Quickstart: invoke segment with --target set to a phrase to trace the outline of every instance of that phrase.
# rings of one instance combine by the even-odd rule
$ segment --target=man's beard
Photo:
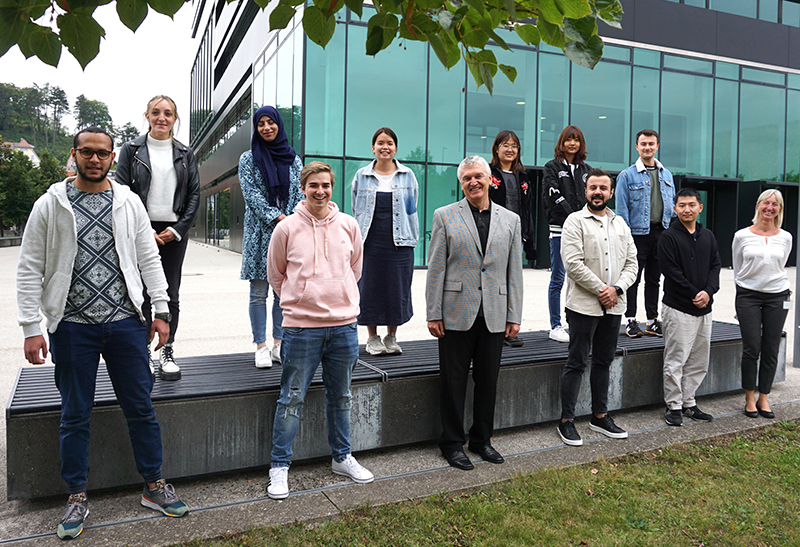
[[[102,174],[97,177],[91,177],[86,174],[83,170],[81,166],[76,161],[76,168],[77,172],[81,177],[84,180],[88,182],[98,183],[104,181],[108,173],[109,169],[106,169]]]
[[[595,206],[593,200],[589,200],[587,203],[588,207],[593,211],[599,212],[605,209],[607,205],[607,200],[604,200],[600,206]]]

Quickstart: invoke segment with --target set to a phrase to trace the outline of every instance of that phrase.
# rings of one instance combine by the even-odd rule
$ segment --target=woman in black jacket
[[[579,210],[586,204],[585,189],[587,174],[591,167],[584,162],[587,156],[586,143],[582,132],[578,127],[569,125],[561,133],[554,150],[555,158],[545,165],[545,173],[542,187],[543,195],[543,206],[549,226],[551,273],[548,296],[551,329],[549,338],[561,342],[569,342],[569,335],[561,323],[561,291],[565,277],[565,270],[560,254],[562,226],[567,216],[571,213]]]
[[[492,158],[490,165],[492,175],[489,188],[489,194],[491,201],[512,211],[520,216],[524,252],[528,260],[535,260],[535,243],[532,193],[527,172],[521,161],[521,145],[518,137],[512,130],[503,130],[498,133],[494,141],[492,149]],[[523,346],[523,341],[517,337],[506,339],[505,344],[516,347]]]
[[[188,232],[197,217],[199,198],[199,178],[195,159],[192,150],[173,138],[174,126],[179,119],[174,101],[165,95],[158,95],[148,102],[145,116],[149,125],[148,133],[124,144],[120,152],[116,172],[116,181],[129,186],[141,199],[148,211],[168,285],[169,307],[170,312],[167,317],[159,317],[168,321],[170,328],[168,342],[162,347],[159,360],[160,366],[160,377],[165,380],[178,380],[181,376],[180,368],[174,363],[173,346],[179,315],[179,292],[182,267],[188,241]],[[148,333],[152,322],[150,301],[146,292],[142,310],[147,322]]]

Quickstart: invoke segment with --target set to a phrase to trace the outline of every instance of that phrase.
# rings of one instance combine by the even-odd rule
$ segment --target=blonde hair
[[[755,214],[752,220],[753,225],[758,221],[759,213],[759,205],[768,198],[774,196],[780,207],[779,213],[775,216],[774,220],[776,228],[781,228],[784,214],[784,200],[781,192],[776,189],[768,189],[760,194],[757,200],[755,208]]]
[[[173,113],[175,117],[175,124],[180,128],[180,118],[178,114],[176,104],[173,99],[166,95],[156,95],[148,101],[145,113],[145,116],[149,114],[153,105],[162,100],[166,100],[172,105]],[[175,131],[175,125],[170,131],[170,136],[173,136]],[[152,127],[148,121],[148,134],[152,129]]]
[[[334,186],[335,180],[334,172],[329,164],[319,161],[312,161],[305,165],[301,171],[300,178],[301,188],[305,189],[306,182],[310,176],[320,173],[329,173],[330,177],[331,186]]]

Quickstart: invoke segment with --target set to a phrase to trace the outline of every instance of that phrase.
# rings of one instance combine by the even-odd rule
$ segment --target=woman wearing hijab
[[[267,279],[267,257],[270,240],[275,226],[293,212],[302,197],[300,182],[302,162],[289,143],[281,117],[274,107],[264,106],[256,111],[253,120],[254,131],[251,142],[251,149],[241,155],[239,163],[239,179],[246,206],[245,210],[241,278],[250,281],[250,294],[249,311],[253,340],[256,345],[255,366],[259,368],[270,368],[274,362],[280,363],[280,346],[282,338],[282,312],[277,295],[273,292],[272,320],[273,346],[271,350],[266,342],[266,324],[267,320],[266,303],[269,286]]]

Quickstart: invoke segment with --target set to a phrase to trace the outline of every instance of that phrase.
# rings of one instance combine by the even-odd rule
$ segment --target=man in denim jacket
[[[638,288],[643,269],[645,273],[645,307],[647,322],[645,333],[657,336],[663,336],[661,323],[658,319],[658,301],[661,272],[658,263],[657,249],[660,234],[669,227],[675,201],[675,187],[672,175],[655,157],[659,147],[659,135],[655,130],[645,129],[636,134],[636,147],[639,157],[635,164],[620,173],[616,181],[616,213],[623,218],[630,228],[637,248],[638,271],[635,283],[627,290],[626,334],[633,339],[643,335],[636,318]]]

